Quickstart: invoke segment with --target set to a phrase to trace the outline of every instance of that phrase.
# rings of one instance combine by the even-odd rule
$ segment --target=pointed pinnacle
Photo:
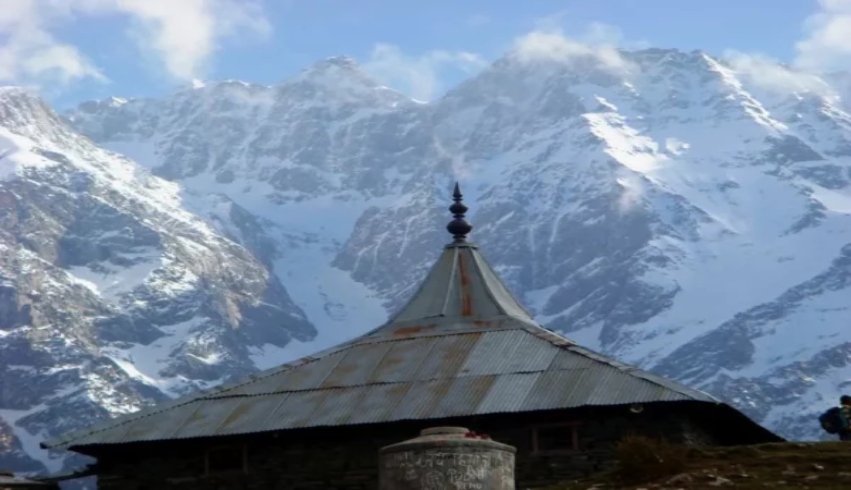
[[[465,214],[468,210],[467,206],[463,204],[462,200],[463,196],[457,181],[454,188],[453,197],[454,203],[448,208],[453,214],[453,220],[447,226],[447,231],[454,236],[454,243],[462,243],[466,242],[467,236],[472,230],[472,225],[465,220]]]

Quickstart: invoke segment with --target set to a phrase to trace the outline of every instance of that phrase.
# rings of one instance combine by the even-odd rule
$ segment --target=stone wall
[[[536,414],[512,414],[431,421],[427,424],[405,422],[382,425],[303,430],[238,438],[210,440],[217,445],[228,443],[246,447],[246,471],[205,477],[205,453],[212,443],[201,440],[164,443],[131,444],[112,447],[98,458],[102,469],[98,487],[102,490],[191,489],[205,490],[224,489],[269,490],[373,490],[377,489],[378,453],[379,448],[417,436],[422,428],[441,426],[460,426],[491,435],[492,439],[517,447],[516,472],[518,489],[534,488],[581,477],[600,470],[612,464],[611,456],[614,445],[624,434],[633,433],[661,436],[671,441],[692,444],[712,444],[712,439],[685,415],[662,408],[646,410],[640,414],[631,413],[627,407],[590,410],[561,411]],[[578,450],[541,454],[533,450],[533,426],[578,421],[577,434]]]
[[[715,442],[711,436],[691,422],[685,414],[672,413],[668,414],[662,413],[638,415],[618,413],[602,417],[585,419],[578,429],[578,451],[573,454],[534,454],[528,446],[522,452],[518,451],[516,473],[518,489],[543,487],[569,480],[578,479],[610,468],[614,463],[612,456],[616,443],[628,434],[643,435],[662,438],[671,443],[690,445],[711,445]],[[503,442],[512,443],[496,434],[495,438]]]

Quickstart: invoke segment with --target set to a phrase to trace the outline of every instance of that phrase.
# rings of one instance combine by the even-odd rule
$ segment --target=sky
[[[461,80],[471,76],[524,39],[537,34],[586,45],[636,49],[648,47],[700,49],[714,55],[734,55],[746,59],[779,61],[807,71],[834,71],[851,66],[851,0],[446,0],[415,1],[411,0],[0,0],[0,85],[31,85],[60,110],[85,100],[115,97],[161,96],[196,80],[236,79],[271,85],[326,57],[350,55],[384,83],[420,100],[433,100]]]

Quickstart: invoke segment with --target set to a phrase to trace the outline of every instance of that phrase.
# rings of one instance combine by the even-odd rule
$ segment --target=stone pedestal
[[[382,448],[379,453],[379,490],[515,490],[514,468],[516,448],[478,436],[463,428],[445,427],[423,430],[420,437]]]

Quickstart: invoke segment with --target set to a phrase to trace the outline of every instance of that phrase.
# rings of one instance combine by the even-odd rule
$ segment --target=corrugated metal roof
[[[334,426],[564,408],[687,400],[717,403],[711,396],[594,353],[534,323],[472,244],[464,242],[448,245],[418,292],[394,318],[368,334],[318,354],[252,376],[246,379],[46,441],[45,447],[54,448],[248,433],[309,427]]]
[[[122,430],[106,430],[85,435],[74,441],[74,445],[121,443],[132,441],[176,439],[311,427],[346,425],[510,412],[522,412],[595,405],[611,405],[665,401],[685,401],[695,399],[685,394],[670,391],[652,383],[639,380],[616,368],[607,366],[599,369],[576,369],[519,373],[464,376],[450,378],[261,394],[250,396],[201,398],[165,412],[160,416],[134,419],[125,423]],[[705,397],[702,401],[715,401]]]

